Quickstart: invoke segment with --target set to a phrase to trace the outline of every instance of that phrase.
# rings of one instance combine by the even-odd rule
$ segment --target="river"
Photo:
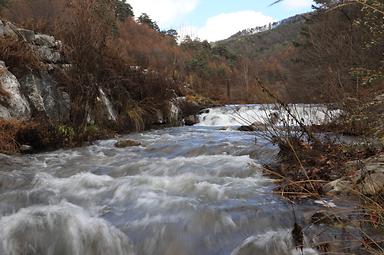
[[[142,255],[268,255],[302,254],[294,245],[291,236],[292,227],[295,221],[304,222],[307,215],[323,207],[320,202],[309,201],[296,206],[294,214],[292,205],[272,192],[274,187],[273,181],[262,174],[262,164],[274,161],[278,151],[276,147],[263,138],[255,139],[254,133],[236,131],[232,108],[225,107],[210,110],[202,115],[200,124],[192,127],[180,127],[130,134],[120,138],[139,141],[142,146],[120,149],[115,147],[116,140],[99,141],[87,147],[23,156],[0,156],[0,255],[34,254],[43,255],[96,255],[100,254],[125,255],[131,254]],[[306,247],[303,254],[318,254],[315,250]],[[254,111],[256,106],[247,106],[244,112]]]

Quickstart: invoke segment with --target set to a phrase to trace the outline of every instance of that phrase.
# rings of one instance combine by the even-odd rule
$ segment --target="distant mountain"
[[[224,40],[215,43],[213,47],[224,48],[232,55],[237,56],[246,61],[241,63],[245,82],[247,85],[249,76],[254,75],[261,79],[266,86],[278,96],[284,100],[302,102],[306,101],[301,96],[307,93],[297,93],[297,80],[292,78],[292,74],[297,73],[295,61],[298,53],[301,49],[295,46],[301,45],[305,38],[305,30],[312,19],[315,13],[306,13],[288,18],[281,21],[269,24],[265,26],[248,29],[239,32]]]
[[[229,39],[243,36],[247,36],[252,35],[263,32],[275,29],[283,25],[288,25],[304,23],[306,19],[304,19],[310,15],[310,13],[305,13],[307,14],[301,14],[276,22],[271,23],[267,25],[255,27],[256,28],[251,28],[245,29],[231,36]]]
[[[312,13],[305,13],[288,18],[281,21],[272,23],[264,26],[246,29],[238,32],[227,39],[215,43],[216,46],[224,46],[229,50],[235,54],[245,55],[248,57],[260,57],[260,54],[263,54],[283,45],[290,44],[297,40],[306,21],[311,17]]]

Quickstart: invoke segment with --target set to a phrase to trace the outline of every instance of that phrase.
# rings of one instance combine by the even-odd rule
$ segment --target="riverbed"
[[[141,146],[122,148],[115,148],[116,139],[99,141],[87,147],[23,156],[0,156],[0,254],[9,255],[29,254],[82,255],[114,254],[159,255],[225,255],[302,254],[301,250],[295,247],[291,234],[293,224],[304,222],[307,215],[332,203],[305,202],[293,208],[292,204],[273,193],[275,185],[271,179],[263,175],[262,165],[275,161],[278,149],[268,141],[255,133],[237,131],[234,124],[225,126],[212,113],[203,115],[202,123],[192,127],[177,127],[131,134],[118,138],[139,141]],[[318,254],[306,244],[303,254]],[[316,232],[316,228],[308,230],[308,234]],[[211,119],[219,121],[216,125]]]

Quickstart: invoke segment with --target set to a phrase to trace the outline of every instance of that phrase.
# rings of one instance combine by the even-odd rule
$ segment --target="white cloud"
[[[172,22],[178,18],[194,10],[197,5],[199,0],[128,0],[132,7],[136,16],[138,16],[142,13],[146,13],[161,26],[163,27],[171,25]]]
[[[312,6],[313,2],[313,0],[284,0],[283,3],[283,4],[286,9],[293,10],[306,8],[310,8]]]
[[[246,11],[242,11],[230,13],[223,13],[216,16],[210,17],[206,22],[204,26],[196,30],[195,32],[200,39],[205,39],[209,41],[215,41],[225,39],[239,31],[243,30],[243,29],[266,25],[270,23],[275,21],[272,17],[266,16],[260,12],[248,10]]]

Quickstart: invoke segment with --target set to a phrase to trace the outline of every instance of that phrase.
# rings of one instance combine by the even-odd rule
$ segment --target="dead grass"
[[[16,135],[19,130],[24,128],[24,124],[20,121],[10,120],[0,120],[0,153],[9,154],[13,154],[18,152],[19,150],[19,145],[16,139]]]
[[[9,154],[14,154],[20,152],[20,145],[27,145],[32,146],[35,151],[51,149],[57,148],[63,145],[64,138],[58,133],[56,128],[53,125],[46,121],[41,121],[37,120],[31,121],[5,120],[0,120],[0,153]]]
[[[41,64],[37,55],[33,51],[31,47],[26,42],[10,37],[0,38],[0,59],[5,62],[13,74],[17,75],[29,71],[37,70],[41,68]]]

